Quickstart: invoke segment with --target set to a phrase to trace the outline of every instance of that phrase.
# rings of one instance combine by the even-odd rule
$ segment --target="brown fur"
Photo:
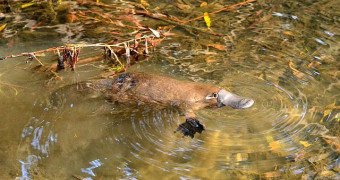
[[[95,98],[102,96],[121,103],[136,103],[141,102],[147,104],[155,104],[163,106],[176,106],[186,113],[186,120],[184,123],[180,124],[176,131],[180,131],[187,136],[194,137],[196,132],[200,133],[204,130],[204,126],[197,120],[193,111],[194,110],[210,107],[217,107],[218,103],[216,98],[206,99],[207,96],[218,93],[221,89],[211,85],[192,82],[179,80],[154,74],[138,73],[126,73],[118,76],[113,79],[105,79],[95,80],[79,83],[75,86],[71,86],[68,88],[64,88],[64,91],[75,92],[73,91],[78,91],[82,98]]]
[[[153,74],[129,73],[125,78],[125,82],[121,83],[114,83],[112,90],[112,98],[117,101],[120,102],[132,101],[148,103],[154,103],[162,105],[172,105],[180,107],[182,109],[187,109],[194,110],[213,106],[217,106],[217,100],[213,99],[207,100],[206,96],[216,93],[221,89],[211,85],[185,81],[178,80],[171,78]]]

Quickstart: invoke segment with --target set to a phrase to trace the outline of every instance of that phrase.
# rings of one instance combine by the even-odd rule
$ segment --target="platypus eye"
[[[213,93],[207,96],[206,97],[207,100],[213,99],[218,97],[218,94],[217,93]]]

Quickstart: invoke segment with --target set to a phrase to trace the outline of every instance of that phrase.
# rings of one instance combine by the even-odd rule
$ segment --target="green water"
[[[94,98],[63,90],[64,86],[84,81],[103,72],[108,65],[99,61],[77,66],[76,72],[67,69],[58,73],[62,81],[47,73],[32,70],[39,63],[23,58],[9,58],[0,62],[0,179],[211,179],[339,179],[339,171],[340,66],[339,57],[339,3],[330,0],[312,1],[292,1],[278,2],[260,0],[235,9],[210,15],[212,30],[208,30],[203,19],[172,29],[171,34],[157,46],[148,59],[132,66],[128,71],[150,72],[185,80],[211,84],[225,88],[237,94],[252,98],[256,101],[251,109],[237,110],[226,107],[218,109],[205,109],[196,112],[198,119],[207,126],[205,131],[191,139],[173,131],[186,119],[176,107],[161,108],[148,104],[127,105],[114,103],[102,98]],[[115,22],[119,20],[129,25],[124,27],[80,18],[76,22],[65,23],[61,11],[55,23],[36,5],[21,10],[17,2],[0,1],[0,26],[7,22],[7,26],[0,34],[0,56],[35,51],[69,43],[96,43],[107,42],[116,38],[121,41],[133,38],[136,25],[125,16],[124,10],[135,9],[139,2],[107,1],[102,2],[115,7],[108,8],[63,1],[64,6],[77,13],[85,12],[88,17],[103,18],[93,14],[94,11],[114,15],[108,17]],[[239,2],[235,1],[207,1],[208,6],[200,7],[201,1],[186,0],[170,1],[149,1],[149,12],[168,14],[183,20],[187,20]],[[135,20],[154,29],[161,27],[171,27],[175,24],[156,19],[135,15]],[[83,48],[81,58],[91,57],[102,52],[100,48]],[[56,56],[47,52],[40,60],[47,65],[56,63]],[[33,23],[45,22],[32,31]],[[214,48],[216,44],[224,46],[221,50]],[[54,1],[53,7],[58,10],[58,4]],[[121,35],[111,35],[118,31]]]

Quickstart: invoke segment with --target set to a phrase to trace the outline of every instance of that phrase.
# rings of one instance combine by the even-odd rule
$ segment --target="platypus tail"
[[[225,90],[226,89],[223,89],[218,92],[217,97],[218,103],[218,107],[227,106],[229,106],[236,109],[243,109],[251,107],[254,104],[254,100],[247,98],[238,96]]]

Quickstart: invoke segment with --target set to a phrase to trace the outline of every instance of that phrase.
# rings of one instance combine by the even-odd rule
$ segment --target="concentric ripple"
[[[6,72],[1,77],[1,98],[3,102],[1,116],[4,120],[1,138],[0,158],[6,179],[208,179],[339,179],[339,143],[340,94],[339,51],[339,24],[336,1],[323,0],[311,1],[257,1],[232,10],[211,15],[211,30],[207,30],[202,19],[176,27],[168,37],[157,47],[148,61],[137,63],[132,68],[138,71],[153,72],[179,79],[211,84],[224,88],[236,94],[254,99],[255,103],[252,108],[239,110],[228,107],[204,109],[195,112],[199,121],[205,125],[206,130],[192,138],[174,132],[179,124],[185,121],[184,111],[173,107],[159,107],[153,104],[142,104],[135,102],[124,104],[116,103],[95,94],[85,91],[81,93],[69,89],[52,87],[51,92],[44,87],[37,87],[44,83],[47,79],[28,72],[21,74],[9,64],[3,64],[2,69]],[[95,32],[91,22],[88,26],[79,26],[75,23],[66,25],[42,26],[36,29],[63,36],[60,41],[54,43],[43,38],[31,44],[41,43],[44,48],[30,46],[25,50],[46,48],[62,42],[99,42],[113,38],[97,32],[94,37],[86,37],[86,31]],[[195,12],[190,10],[188,17],[181,17],[181,13],[171,13],[178,7],[172,6],[173,2],[148,0],[150,12],[168,13],[180,19],[196,17]],[[89,69],[93,69],[96,64],[79,66],[75,75],[65,75],[64,81],[70,83],[85,80],[93,74]],[[240,1],[215,1],[206,7],[218,9]],[[6,97],[7,93],[23,87],[11,86],[5,82],[19,78],[13,83],[25,87],[16,95]],[[202,15],[205,11],[197,1],[177,1],[191,4],[193,8],[200,8],[197,15]],[[154,29],[159,28],[159,19],[153,20],[140,17],[144,21],[150,21],[147,25]],[[2,32],[4,37],[14,37],[15,33],[7,26]],[[15,38],[15,44],[19,47],[29,44],[25,39]],[[84,48],[81,53],[85,57],[95,55]],[[19,23],[30,28],[31,21],[22,21],[20,15]],[[117,6],[117,10],[123,10],[125,6]],[[100,3],[116,2],[107,0]]]

